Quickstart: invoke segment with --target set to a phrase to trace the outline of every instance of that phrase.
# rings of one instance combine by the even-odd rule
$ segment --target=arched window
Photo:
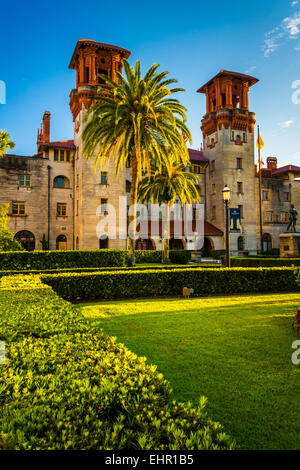
[[[107,236],[106,235],[102,235],[99,240],[99,249],[108,249],[109,247],[109,240]]]
[[[54,178],[53,186],[57,188],[69,188],[70,184],[69,183],[68,177],[67,179],[65,176],[58,176]]]
[[[136,240],[135,249],[138,250],[154,250],[153,242],[150,238],[148,239],[144,239],[138,238],[140,239]]]
[[[29,231],[28,231],[25,230],[17,232],[14,236],[14,240],[15,239],[22,245],[25,250],[29,251],[33,251],[35,248],[35,238],[33,234]]]
[[[267,251],[272,249],[272,238],[270,234],[266,233],[264,233],[262,238],[263,246],[263,251]]]
[[[172,250],[183,250],[184,248],[184,247],[183,243],[181,239],[170,238],[169,244],[169,248]]]
[[[238,238],[238,242],[237,240],[238,247],[238,251],[244,251],[244,238],[245,237],[241,236],[239,237]]]
[[[67,237],[64,235],[59,235],[56,239],[56,249],[59,250],[67,250]]]

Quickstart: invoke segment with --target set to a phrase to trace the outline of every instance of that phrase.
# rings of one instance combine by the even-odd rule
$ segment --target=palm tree
[[[163,239],[162,263],[169,263],[169,240],[170,208],[174,205],[177,195],[182,205],[187,204],[189,205],[193,202],[200,201],[200,196],[196,186],[198,182],[198,177],[194,174],[186,170],[185,166],[181,163],[177,163],[175,158],[170,158],[168,166],[161,165],[157,170],[153,169],[151,175],[143,178],[138,187],[138,200],[143,203],[150,201],[160,205],[164,204],[164,219],[163,224],[164,228]]]
[[[10,140],[10,136],[8,132],[3,130],[1,131],[0,132],[0,158],[2,158],[6,153],[7,149],[11,149],[15,147],[15,144]]]
[[[136,61],[135,70],[124,59],[122,63],[125,73],[125,77],[117,71],[117,83],[103,74],[99,77],[106,81],[106,87],[97,90],[101,97],[94,106],[89,109],[83,133],[83,150],[86,158],[95,158],[95,171],[99,162],[101,168],[110,158],[115,158],[115,173],[118,178],[119,171],[125,164],[130,162],[131,184],[129,203],[130,210],[128,220],[129,224],[128,239],[130,259],[130,264],[135,265],[136,210],[138,181],[142,178],[142,173],[146,171],[150,174],[151,170],[151,161],[167,166],[171,150],[175,157],[183,164],[188,164],[189,158],[184,136],[191,142],[191,135],[185,123],[186,119],[186,108],[170,95],[184,90],[180,88],[167,88],[177,80],[167,79],[168,71],[157,73],[159,64],[152,65],[143,77],[141,77],[140,62]]]

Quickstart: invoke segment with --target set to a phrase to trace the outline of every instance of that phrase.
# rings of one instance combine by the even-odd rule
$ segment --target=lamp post
[[[225,184],[225,186],[223,190],[222,189],[223,200],[225,205],[226,217],[226,267],[230,268],[230,250],[229,229],[229,209],[230,195],[230,191],[229,187]]]

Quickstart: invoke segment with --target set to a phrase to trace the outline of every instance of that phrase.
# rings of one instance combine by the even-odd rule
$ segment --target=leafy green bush
[[[181,295],[183,287],[193,288],[195,295],[227,294],[249,292],[275,292],[290,291],[297,288],[293,268],[238,268],[228,269],[224,268],[212,269],[201,268],[159,269],[116,271],[92,273],[41,275],[41,279],[63,297],[69,299],[115,298]]]
[[[161,251],[151,250],[135,250],[135,259],[136,263],[142,264],[147,263],[161,263],[162,261],[162,253]]]
[[[211,256],[215,259],[221,259],[221,257],[226,255],[226,250],[222,249],[218,250],[212,250],[211,252]]]
[[[248,257],[244,258],[240,257],[231,257],[231,266],[234,267],[273,267],[296,266],[300,266],[300,258],[275,258],[253,257]],[[225,257],[221,257],[223,265],[225,261]]]
[[[101,250],[89,250],[47,251],[35,251],[29,252],[25,251],[19,252],[7,252],[0,253],[0,269],[5,270],[35,269],[40,270],[50,269],[69,268],[99,267],[118,266],[124,266],[127,252],[124,250],[103,249]]]
[[[87,322],[78,309],[60,298],[49,287],[42,285],[38,276],[15,276],[1,279],[0,294],[0,338],[6,342],[6,364],[0,366],[0,450],[28,450],[103,449],[124,450],[153,449],[157,450],[196,449],[228,449],[234,446],[219,424],[212,421],[204,411],[205,399],[201,398],[197,408],[173,400],[169,384],[153,365],[146,365],[146,358],[140,358]]]

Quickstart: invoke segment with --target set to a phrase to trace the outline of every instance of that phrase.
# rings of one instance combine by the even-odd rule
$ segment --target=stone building
[[[127,209],[130,186],[130,168],[123,168],[116,180],[113,160],[100,170],[94,171],[94,161],[84,159],[82,148],[82,134],[87,109],[93,105],[98,85],[103,85],[98,73],[116,79],[116,71],[121,71],[121,60],[130,56],[130,51],[116,46],[104,44],[89,40],[78,40],[68,68],[76,71],[76,87],[70,92],[70,106],[74,123],[74,139],[64,141],[50,142],[50,111],[45,112],[37,140],[37,154],[31,157],[8,155],[0,160],[0,204],[9,203],[10,226],[15,235],[27,249],[41,249],[43,236],[49,243],[49,249],[70,249],[127,248]],[[192,230],[186,231],[183,226],[181,236],[175,233],[176,222],[171,219],[170,232],[170,248],[201,249],[204,255],[208,255],[211,249],[224,249],[224,206],[222,198],[222,190],[227,183],[231,190],[231,208],[238,208],[241,216],[239,228],[231,233],[231,254],[246,253],[256,253],[260,246],[258,173],[255,164],[255,149],[254,134],[255,114],[249,110],[248,91],[258,80],[246,75],[223,70],[197,91],[206,95],[206,112],[202,120],[203,144],[201,151],[189,149],[192,171],[198,175],[199,203],[191,208]],[[268,157],[267,168],[262,170],[262,194],[264,249],[279,246],[279,235],[286,229],[287,215],[291,202],[300,207],[299,167],[292,165],[278,169],[276,157]],[[139,224],[140,231],[136,244],[137,249],[162,249],[162,217],[149,203],[148,208],[153,223]],[[99,225],[113,214],[116,222],[116,236],[100,237]],[[204,219],[202,226],[195,224],[199,218]]]

